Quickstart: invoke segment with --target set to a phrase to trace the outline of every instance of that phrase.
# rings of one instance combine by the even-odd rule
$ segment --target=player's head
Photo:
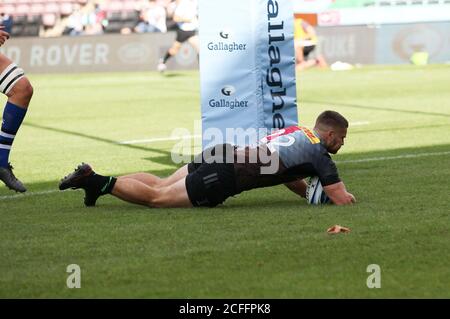
[[[314,129],[320,136],[326,148],[329,153],[336,154],[344,143],[345,138],[347,133],[347,129],[349,125],[347,120],[343,116],[337,112],[333,111],[325,111],[317,117],[316,123]]]

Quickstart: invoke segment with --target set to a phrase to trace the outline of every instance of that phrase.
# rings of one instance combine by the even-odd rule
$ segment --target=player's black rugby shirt
[[[278,131],[262,139],[259,145],[255,148],[248,147],[235,150],[235,158],[234,165],[236,181],[236,193],[256,188],[272,186],[293,181],[311,176],[318,176],[323,186],[329,185],[340,182],[340,180],[336,166],[317,134],[307,128],[303,127],[292,126]],[[262,152],[265,156],[255,156],[258,152]],[[270,173],[264,173],[263,168]],[[278,159],[274,163],[274,158]]]

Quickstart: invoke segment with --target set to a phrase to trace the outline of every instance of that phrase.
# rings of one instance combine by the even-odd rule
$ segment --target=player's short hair
[[[340,114],[337,112],[329,110],[325,111],[319,115],[316,121],[316,127],[320,126],[324,127],[341,128],[348,128],[349,124],[347,120]]]

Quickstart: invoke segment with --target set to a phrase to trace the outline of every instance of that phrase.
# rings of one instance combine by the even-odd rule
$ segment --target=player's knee
[[[153,179],[151,184],[152,188],[161,189],[165,187],[170,186],[172,182],[171,181],[168,177],[164,178],[154,176],[156,177]]]
[[[9,65],[0,72],[0,91],[9,97],[19,91],[17,88],[22,88],[29,90],[29,86],[31,86],[25,76],[24,70],[19,67],[14,63],[12,63]]]
[[[14,88],[14,94],[19,95],[23,99],[29,102],[31,99],[33,95],[34,91],[33,87],[30,82],[26,77],[25,77],[18,81],[18,82]]]
[[[166,187],[171,185],[173,182],[173,180],[172,180],[168,177],[164,178],[159,178],[159,180],[157,180],[157,186],[163,188],[161,187]]]
[[[166,202],[165,197],[166,199],[164,188],[156,188],[153,193],[151,197],[148,200],[147,205],[154,208],[161,208],[165,207]]]

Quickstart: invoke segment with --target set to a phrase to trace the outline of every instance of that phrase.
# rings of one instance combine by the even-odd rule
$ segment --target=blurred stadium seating
[[[450,0],[336,0],[330,5],[330,9],[350,8],[354,8],[376,6],[410,6],[431,5],[446,4],[450,4]]]
[[[139,20],[139,11],[137,10],[142,0],[126,0],[122,1],[114,0],[93,1],[87,0],[0,0],[0,13],[12,16],[14,22],[12,32],[12,36],[39,36],[41,27],[52,28],[62,19],[69,17],[74,11],[76,5],[84,6],[88,4],[99,4],[100,8],[105,12],[107,21],[105,28],[105,32],[110,33],[120,32],[121,29],[126,27],[131,28],[135,26]]]
[[[0,12],[12,16],[13,18],[12,36],[38,36],[41,26],[46,26],[50,27],[56,24],[59,18],[70,15],[72,13],[74,4],[85,5],[89,0],[4,0],[0,2]]]
[[[59,36],[65,34],[71,34],[67,32],[67,20],[73,14],[77,7],[81,7],[85,17],[78,19],[84,19],[84,23],[88,20],[92,20],[92,17],[87,18],[86,14],[92,13],[96,4],[101,13],[101,18],[97,11],[95,21],[102,25],[98,28],[103,33],[117,33],[121,32],[125,29],[132,30],[139,23],[140,17],[140,12],[146,0],[0,0],[0,12],[13,17],[13,24],[11,32],[14,37],[21,36]],[[422,7],[432,6],[439,10],[440,6],[447,6],[443,9],[447,9],[450,4],[450,0],[335,0],[330,3],[329,10],[348,9],[354,9],[368,7]],[[159,4],[167,8],[172,0],[156,0]],[[94,32],[83,32],[78,34],[99,34]],[[169,27],[172,21],[167,21]],[[293,0],[300,2],[305,0]]]
[[[125,0],[121,1],[115,0],[104,0],[99,2],[101,8],[106,14],[106,18],[105,33],[117,33],[126,28],[132,29],[138,24],[140,17],[140,11],[143,5],[143,0]],[[169,1],[161,0],[156,1],[162,6],[166,6]]]
[[[106,17],[107,23],[105,27],[105,33],[116,33],[120,32],[124,28],[128,28],[132,29],[138,24],[140,15],[138,10],[140,1],[130,0],[125,1],[107,1],[103,4],[102,8],[106,13]]]

